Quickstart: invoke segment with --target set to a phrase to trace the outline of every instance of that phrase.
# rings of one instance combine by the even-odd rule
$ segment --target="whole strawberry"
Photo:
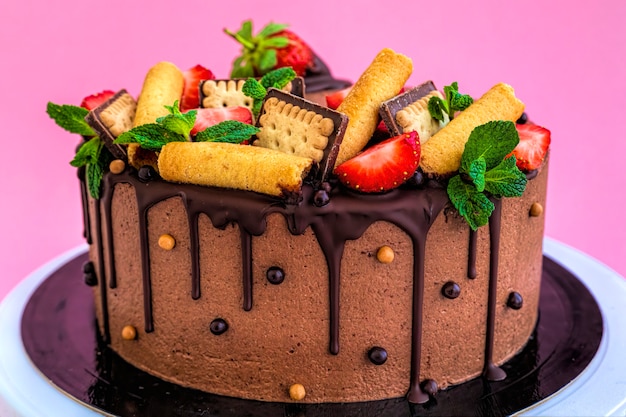
[[[313,66],[314,55],[311,49],[301,38],[291,31],[286,29],[287,25],[281,24],[269,23],[255,36],[252,32],[252,22],[248,20],[244,22],[241,28],[235,33],[224,28],[225,33],[231,36],[243,46],[241,55],[235,59],[231,73],[231,78],[259,77],[276,68],[292,67],[298,76],[303,76],[308,68]]]

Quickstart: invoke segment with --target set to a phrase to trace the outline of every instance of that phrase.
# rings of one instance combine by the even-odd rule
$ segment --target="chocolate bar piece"
[[[244,106],[252,108],[252,99],[243,94],[242,89],[246,79],[223,79],[221,80],[206,80],[201,82],[199,87],[200,99],[200,107],[205,108],[219,108],[235,106]],[[304,81],[302,77],[295,77],[283,90],[300,97],[304,97]]]
[[[136,102],[133,97],[128,94],[126,90],[122,89],[108,100],[88,113],[84,120],[95,130],[114,157],[126,161],[127,157],[126,148],[113,142],[118,136],[132,128],[136,110]]]
[[[319,184],[327,179],[333,169],[348,122],[348,117],[344,114],[280,90],[271,88],[263,102],[260,114],[257,121],[257,126],[261,129],[253,145],[265,147],[313,159],[316,163],[317,169],[314,175],[314,180]]]
[[[402,134],[403,130],[396,120],[396,114],[401,110],[431,93],[436,90],[433,81],[427,81],[418,86],[407,91],[383,103],[379,112],[381,116],[392,136],[396,136]]]

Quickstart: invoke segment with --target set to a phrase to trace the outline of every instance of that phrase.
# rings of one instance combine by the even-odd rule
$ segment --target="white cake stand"
[[[589,290],[599,304],[603,318],[604,328],[602,340],[595,356],[588,366],[576,379],[548,398],[518,413],[521,416],[626,416],[626,410],[626,325],[622,324],[623,305],[626,300],[626,279],[596,260],[559,242],[546,238],[544,242],[544,253],[575,274]],[[67,395],[50,383],[31,363],[23,347],[20,331],[20,319],[24,309],[33,292],[52,272],[87,249],[85,244],[62,255],[43,266],[20,283],[0,304],[0,417],[83,417],[109,415],[91,408]]]

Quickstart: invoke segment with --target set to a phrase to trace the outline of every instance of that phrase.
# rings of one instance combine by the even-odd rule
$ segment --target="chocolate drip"
[[[469,243],[468,266],[468,278],[473,279],[477,277],[476,261],[477,253],[477,231],[470,228],[469,239]]]
[[[108,312],[107,291],[104,264],[104,252],[102,236],[101,213],[100,200],[95,200],[95,224],[98,240],[97,246],[98,258],[98,277],[103,320],[103,327],[104,333],[103,338],[105,343],[109,343],[110,339],[110,334]]]
[[[252,269],[252,238],[250,234],[244,230],[240,228],[241,240],[242,259],[243,291],[243,310],[248,311],[252,310],[253,299],[252,288],[253,284]]]
[[[86,180],[86,167],[84,166],[77,169],[77,175],[79,179],[80,183],[81,196],[83,216],[83,235],[87,243],[91,245],[92,243],[92,238],[90,220],[88,205],[88,192]]]
[[[493,351],[495,328],[496,304],[500,237],[501,223],[501,215],[502,203],[501,199],[492,199],[495,207],[493,212],[489,220],[490,242],[490,260],[489,281],[486,334],[485,349],[485,362],[483,374],[489,381],[499,381],[506,378],[506,373],[500,368],[493,363]]]
[[[201,295],[200,278],[200,262],[199,227],[198,220],[200,214],[190,211],[187,206],[188,223],[189,227],[190,239],[191,269],[191,297],[195,300],[199,299]]]
[[[114,260],[114,254],[113,249],[114,249],[112,225],[113,224],[112,213],[112,207],[113,189],[111,189],[111,184],[105,182],[100,202],[103,204],[106,229],[107,246],[109,254],[107,261],[108,265],[109,279],[109,287],[113,289],[117,287],[116,270]]]
[[[306,184],[303,188],[303,198],[299,204],[287,204],[283,201],[257,193],[181,184],[174,185],[158,179],[143,184],[134,173],[125,172],[119,175],[106,174],[103,199],[106,219],[107,235],[112,238],[111,201],[115,185],[119,183],[129,183],[135,190],[138,208],[139,230],[141,249],[144,311],[146,332],[153,332],[152,300],[148,222],[148,211],[153,206],[172,197],[181,197],[188,217],[191,254],[191,295],[194,300],[200,297],[200,245],[198,220],[201,213],[206,214],[215,228],[223,229],[232,224],[238,224],[241,237],[243,294],[243,309],[249,311],[253,306],[252,245],[253,236],[263,235],[267,226],[266,217],[272,213],[279,213],[285,217],[290,233],[300,235],[311,228],[325,257],[328,269],[329,291],[329,350],[331,354],[340,354],[340,310],[341,264],[346,241],[359,239],[371,225],[378,221],[385,221],[396,225],[407,233],[413,243],[413,279],[410,383],[407,395],[408,400],[413,403],[428,402],[428,394],[421,388],[419,383],[423,329],[424,274],[426,237],[434,221],[449,202],[445,188],[399,189],[380,195],[361,194],[338,188],[331,190],[328,204],[321,206],[309,204],[313,199],[314,189]],[[485,375],[490,379],[498,378],[501,372],[492,362],[501,202],[496,199],[494,212],[490,220],[491,243],[489,297],[485,359]],[[468,277],[475,276],[476,248],[476,232],[471,231],[468,259]],[[110,270],[114,272],[113,243],[109,238]],[[108,333],[106,292],[103,288],[103,312]],[[101,277],[104,277],[104,262],[100,262]],[[100,211],[96,215],[100,231]],[[99,250],[103,256],[102,243]]]

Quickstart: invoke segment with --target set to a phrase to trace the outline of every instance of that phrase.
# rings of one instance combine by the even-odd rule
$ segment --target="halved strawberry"
[[[417,132],[413,131],[389,139],[371,147],[349,160],[341,164],[335,169],[335,173],[338,177],[339,181],[350,188],[367,193],[388,191],[399,186],[412,176],[418,166],[420,159],[421,149]]]
[[[539,168],[544,160],[551,141],[551,136],[550,131],[540,126],[532,124],[517,124],[516,127],[519,135],[520,141],[512,153],[516,156],[517,166],[521,171],[530,171]]]
[[[234,107],[216,108],[203,108],[197,109],[197,114],[195,124],[190,134],[194,135],[201,131],[205,130],[206,128],[227,120],[235,120],[244,123],[252,124],[252,114],[249,108],[242,106],[232,106]]]
[[[215,79],[214,73],[200,65],[196,65],[183,73],[185,82],[182,96],[180,104],[180,110],[183,112],[191,109],[195,109],[200,106],[199,97],[199,85],[202,80],[211,80]]]
[[[336,110],[343,101],[346,96],[351,89],[351,87],[347,87],[347,88],[340,90],[334,92],[325,96],[326,101],[327,105],[330,109]]]
[[[115,93],[110,90],[104,90],[104,91],[85,97],[81,103],[80,107],[82,107],[88,110],[92,110],[102,104],[107,100],[112,97]]]

